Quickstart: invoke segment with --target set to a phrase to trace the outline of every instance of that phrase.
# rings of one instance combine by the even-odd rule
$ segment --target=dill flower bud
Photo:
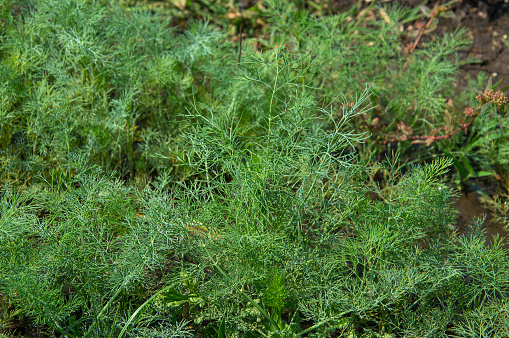
[[[464,114],[469,117],[474,117],[472,116],[476,115],[474,109],[471,107],[465,109]]]
[[[508,102],[508,98],[499,90],[500,91],[495,92],[491,89],[488,90],[484,92],[485,93],[480,94],[476,97],[477,101],[483,104],[492,101],[499,106],[503,105]]]
[[[497,91],[494,95],[493,93],[492,100],[499,106],[500,106],[508,102],[508,100],[506,96],[500,91]]]

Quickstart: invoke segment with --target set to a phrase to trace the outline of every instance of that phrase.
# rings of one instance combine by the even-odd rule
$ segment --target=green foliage
[[[198,61],[214,51],[219,34],[200,23],[198,32],[176,40],[172,30],[165,28],[169,21],[137,9],[127,12],[114,2],[71,0],[66,1],[39,1],[32,12],[16,23],[24,29],[11,28],[6,31],[2,47],[3,104],[1,115],[4,177],[13,172],[35,173],[56,166],[61,170],[65,169],[67,156],[75,152],[83,153],[107,170],[118,169],[122,175],[134,175],[136,169],[142,169],[142,174],[158,168],[147,154],[167,145],[162,141],[174,132],[175,110],[180,110],[194,80],[184,65],[189,60]],[[146,145],[137,148],[143,140]],[[15,147],[8,147],[10,141]],[[140,131],[140,126],[148,126]]]
[[[458,62],[454,53],[467,44],[462,30],[431,40],[412,52],[403,49],[405,25],[424,17],[434,23],[431,11],[371,4],[361,12],[360,4],[345,13],[323,16],[303,2],[267,1],[256,15],[267,25],[260,31],[267,40],[248,38],[235,50],[225,29],[215,25],[222,20],[189,20],[183,32],[168,27],[172,19],[124,3],[104,0],[27,1],[21,16],[12,15],[12,2],[0,2],[2,99],[0,107],[0,330],[11,328],[13,317],[25,316],[51,335],[74,337],[185,337],[194,335],[228,337],[326,337],[334,334],[352,337],[474,337],[478,332],[498,338],[507,335],[506,305],[509,261],[500,236],[486,247],[481,218],[473,221],[470,234],[455,233],[454,189],[442,183],[451,165],[472,174],[490,170],[480,164],[504,152],[504,129],[494,135],[493,113],[506,118],[501,108],[484,103],[464,147],[460,133],[441,139],[441,148],[454,158],[438,157],[432,161],[403,166],[412,141],[436,128],[445,131],[464,116],[452,108],[453,119],[443,114]],[[402,153],[387,155],[384,161],[376,161],[388,148],[384,141],[397,139]],[[199,14],[203,7],[189,4],[189,8]],[[215,12],[217,1],[204,12]],[[502,159],[493,166],[506,168]]]

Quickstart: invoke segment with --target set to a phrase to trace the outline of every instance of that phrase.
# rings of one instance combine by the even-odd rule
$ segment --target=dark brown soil
[[[502,237],[507,237],[508,232],[504,230],[504,225],[499,223],[493,222],[490,212],[482,206],[479,200],[479,194],[476,192],[471,192],[467,193],[463,193],[456,201],[456,205],[459,212],[457,221],[457,225],[460,233],[466,232],[465,231],[474,218],[483,217],[481,216],[486,215],[486,219],[484,222],[484,228],[486,229],[487,239],[487,243],[491,243],[494,235],[498,234]],[[509,248],[509,244],[506,239],[505,244],[505,248]]]
[[[458,85],[459,90],[465,89],[467,85],[467,77],[476,78],[480,71],[493,76],[493,84],[501,80],[500,89],[509,85],[509,0],[461,0],[449,7],[455,15],[449,19],[441,18],[437,29],[434,33],[438,35],[460,28],[465,28],[469,31],[468,36],[473,42],[469,48],[461,51],[463,55],[473,54],[479,58],[479,63],[463,66]],[[333,5],[334,11],[346,10],[359,1],[355,0],[334,0]],[[379,2],[390,3],[398,3],[412,8],[421,5],[425,2],[421,0],[385,0]],[[436,5],[441,5],[450,1],[438,0],[440,1],[429,1],[426,6],[432,8]]]
[[[503,0],[499,1],[489,0],[484,1],[474,0],[466,0],[461,3],[458,3],[453,6],[455,17],[449,20],[442,20],[440,27],[442,31],[454,29],[458,27],[464,27],[470,30],[469,36],[474,42],[468,51],[463,51],[463,53],[469,52],[479,57],[480,63],[463,66],[459,88],[464,88],[467,84],[466,80],[468,76],[475,78],[480,71],[492,76],[493,83],[501,81],[499,89],[509,85],[509,42],[508,38],[509,32],[509,2]]]
[[[469,49],[461,51],[465,56],[471,53],[477,56],[480,62],[463,66],[457,85],[458,91],[471,90],[468,86],[468,77],[476,78],[481,71],[492,77],[493,84],[501,81],[499,89],[509,85],[509,0],[463,0],[451,6],[455,16],[450,19],[441,19],[437,30],[437,34],[464,27],[469,30],[469,37],[473,42]],[[504,237],[508,235],[504,228],[504,224],[493,222],[489,211],[480,204],[478,192],[473,191],[461,194],[456,203],[459,212],[458,216],[457,225],[460,231],[464,231],[474,217],[487,216],[484,225],[488,235],[487,242],[491,242],[494,235],[499,234]],[[421,2],[409,0],[401,2],[413,6],[417,5]],[[429,8],[436,4],[442,4],[446,1],[436,1],[428,3]],[[482,88],[474,88],[480,90]]]
[[[509,86],[509,0],[462,0],[448,7],[454,12],[454,17],[447,19],[441,17],[437,29],[431,34],[441,35],[446,32],[451,32],[462,27],[468,30],[468,36],[472,41],[472,45],[460,52],[460,57],[465,58],[469,55],[473,55],[478,58],[478,63],[464,65],[461,69],[456,86],[458,93],[471,89],[481,90],[485,88],[469,88],[468,78],[475,79],[481,71],[492,77],[492,83],[494,84],[500,81],[499,89]],[[495,233],[505,237],[508,233],[504,229],[504,224],[493,222],[490,211],[483,207],[479,201],[480,193],[472,190],[471,192],[463,192],[455,200],[458,212],[457,226],[460,232],[464,232],[475,217],[487,216],[484,224],[487,234],[487,243],[491,242]],[[358,2],[357,0],[333,0],[333,12],[346,10]],[[421,0],[383,0],[384,4],[397,3],[411,7],[420,6],[425,2]],[[436,5],[442,5],[450,1],[436,0],[427,2],[426,6],[432,8]],[[362,3],[365,5],[372,1],[366,0]],[[506,248],[509,248],[509,244],[506,240]]]

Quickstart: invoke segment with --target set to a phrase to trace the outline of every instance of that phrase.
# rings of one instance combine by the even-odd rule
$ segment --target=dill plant
[[[294,14],[290,3],[277,8],[285,12],[270,24],[282,33],[286,19],[291,30],[258,48],[247,43],[240,64],[225,42],[225,35],[206,22],[193,22],[186,33],[176,37],[162,27],[168,23],[136,8],[131,11],[105,1],[46,1],[39,4],[19,22],[31,29],[6,28],[2,56],[5,93],[13,93],[2,107],[2,141],[20,132],[15,148],[3,145],[2,161],[11,169],[41,171],[35,185],[19,190],[5,186],[0,199],[0,293],[5,296],[0,319],[5,319],[14,308],[51,333],[74,337],[131,336],[135,337],[188,336],[289,337],[343,335],[347,336],[474,337],[478,331],[501,337],[505,336],[508,262],[500,237],[486,247],[481,218],[473,221],[471,234],[459,235],[449,227],[455,218],[452,189],[438,182],[453,162],[444,158],[410,168],[404,174],[397,154],[374,166],[351,151],[370,138],[356,121],[374,113],[384,79],[376,78],[374,89],[365,88],[366,69],[355,69],[355,29],[368,31],[367,40],[377,36],[368,26],[342,15],[314,19],[303,11]],[[465,43],[458,32],[447,41],[436,42],[437,55],[408,61],[431,101],[410,117],[416,121],[443,103],[435,78],[422,75],[436,64],[438,77],[451,75],[454,70],[446,56]],[[396,45],[397,25],[416,18],[417,13],[396,8],[382,8],[396,26],[379,24],[388,47]],[[305,43],[320,31],[324,34],[316,43],[322,53],[330,39],[342,47],[344,67],[324,75],[337,50],[330,47],[323,56]],[[121,181],[112,169],[132,175],[136,161],[148,161],[154,167],[137,169],[156,176],[150,184],[138,185]],[[404,101],[414,95],[392,97],[390,107],[402,118]],[[384,185],[373,184],[369,179],[377,169],[386,173]],[[132,146],[142,137],[141,156]]]
[[[194,280],[192,290],[195,295],[194,310],[200,320],[225,321],[230,334],[240,331],[248,335],[300,335],[314,330],[320,337],[337,330],[353,334],[355,327],[362,327],[361,333],[375,332],[395,334],[424,332],[442,334],[470,307],[478,307],[502,290],[504,271],[496,281],[489,282],[494,266],[477,270],[478,284],[468,288],[463,287],[465,275],[473,273],[473,265],[460,258],[480,242],[464,239],[465,246],[455,246],[456,237],[448,234],[455,214],[450,199],[453,191],[437,183],[437,176],[444,174],[451,161],[440,160],[401,176],[397,159],[386,162],[383,166],[391,176],[386,189],[365,186],[362,176],[365,167],[353,164],[353,157],[340,153],[344,148],[363,140],[362,136],[343,129],[349,117],[362,113],[362,97],[352,105],[343,102],[343,120],[334,121],[332,112],[313,105],[306,93],[313,89],[299,83],[299,60],[275,47],[274,53],[259,62],[257,70],[252,68],[245,78],[268,88],[277,103],[275,111],[267,110],[267,115],[255,127],[258,131],[239,129],[231,116],[222,116],[206,106],[187,115],[194,121],[193,127],[183,135],[184,142],[178,152],[183,165],[192,167],[202,178],[183,190],[187,206],[183,210],[193,241],[199,243],[193,249],[193,277],[186,273],[185,278]],[[415,313],[430,307],[439,313],[440,321],[416,326]],[[480,254],[497,255],[497,268],[506,261],[498,244]],[[318,127],[327,117],[337,126],[331,131]],[[174,291],[161,301],[179,307]],[[300,316],[315,323],[308,329],[299,328]],[[370,191],[382,196],[384,202],[374,202],[365,195]],[[266,74],[273,72],[273,83],[248,74]],[[290,321],[283,321],[281,304],[285,304]],[[426,241],[433,249],[424,250],[418,245]],[[211,308],[203,307],[202,301],[213,300]],[[320,112],[312,118],[312,111]]]
[[[450,227],[455,218],[451,189],[438,183],[438,177],[446,172],[452,161],[442,159],[411,170],[403,176],[396,157],[381,164],[389,178],[385,188],[365,185],[368,168],[345,151],[366,137],[347,130],[348,119],[364,113],[363,103],[369,92],[364,92],[353,104],[343,100],[341,119],[336,120],[330,107],[320,108],[309,94],[315,88],[300,82],[307,60],[273,46],[273,53],[254,57],[257,63],[249,63],[243,74],[245,79],[267,89],[267,112],[252,129],[240,128],[235,116],[220,113],[207,106],[198,106],[187,115],[194,123],[183,135],[183,142],[177,152],[180,163],[193,169],[200,178],[184,188],[179,199],[182,214],[187,215],[188,236],[196,244],[189,255],[194,277],[187,272],[184,278],[193,280],[191,289],[187,280],[160,301],[178,308],[176,292],[192,291],[194,300],[189,311],[214,328],[223,320],[229,334],[298,336],[312,332],[320,337],[335,332],[362,336],[370,333],[445,336],[451,326],[461,327],[473,311],[498,298],[505,299],[505,251],[499,241],[489,248],[484,247],[480,220],[474,224],[472,236],[457,236]],[[431,309],[436,314],[431,320],[419,322]],[[312,326],[303,329],[299,324],[302,319],[311,320]],[[371,201],[367,193],[376,193],[382,201]],[[425,251],[421,246],[424,242],[431,248]],[[283,307],[289,319],[283,321]],[[464,282],[466,278],[473,278],[473,283]],[[323,128],[329,124],[335,125],[332,129]],[[202,305],[211,300],[210,308]]]
[[[378,155],[384,150],[381,143],[401,132],[397,126],[401,123],[410,128],[414,134],[425,134],[445,123],[444,114],[447,98],[455,96],[453,83],[461,65],[475,61],[471,57],[461,60],[456,53],[470,44],[462,29],[430,39],[410,54],[406,44],[414,42],[406,28],[410,25],[429,18],[429,11],[423,11],[422,7],[408,8],[396,3],[377,6],[373,1],[366,9],[355,6],[350,10],[331,16],[312,15],[311,10],[298,10],[295,5],[282,1],[268,1],[264,19],[268,22],[267,26],[271,39],[278,39],[283,35],[288,50],[303,55],[312,55],[319,66],[312,75],[314,85],[320,88],[320,95],[329,101],[336,92],[358,92],[368,85],[370,89],[370,100],[375,108],[351,121],[356,130],[370,132],[372,136],[369,141],[358,147],[361,154],[367,158]],[[395,149],[402,153],[408,151],[409,142],[400,142]]]
[[[206,21],[190,21],[182,35],[174,28],[168,28],[171,19],[137,7],[127,8],[120,2],[74,0],[64,1],[46,0],[35,2],[25,1],[20,16],[9,15],[12,3],[8,1],[3,5],[8,19],[4,25],[2,48],[2,97],[1,130],[3,181],[22,185],[40,171],[65,170],[65,158],[72,153],[83,153],[107,171],[115,170],[124,178],[136,178],[142,186],[168,166],[156,154],[169,155],[167,148],[175,145],[185,121],[179,118],[181,112],[192,108],[191,97],[216,109],[242,111],[243,124],[256,123],[265,95],[261,87],[242,86],[235,78],[238,61],[247,66],[248,60],[242,56],[250,55],[259,43],[252,37],[243,41],[243,53],[229,41],[229,32]],[[471,60],[459,61],[455,56],[457,50],[469,44],[462,30],[431,41],[410,55],[405,54],[403,43],[409,39],[401,28],[423,17],[418,9],[407,9],[400,6],[370,7],[360,15],[360,7],[332,16],[321,16],[285,1],[266,2],[267,10],[257,13],[268,25],[260,32],[267,35],[272,43],[277,39],[293,54],[313,60],[301,80],[319,89],[317,96],[325,102],[333,101],[336,92],[355,93],[369,85],[370,100],[375,108],[349,121],[357,131],[373,133],[372,139],[357,148],[365,158],[375,157],[383,151],[386,138],[398,133],[400,122],[412,129],[414,134],[423,134],[444,124],[443,113],[448,90],[460,65]],[[176,177],[186,177],[185,167],[172,166]],[[404,154],[409,142],[402,142],[398,146]],[[375,16],[366,18],[368,12]]]
[[[2,33],[2,110],[0,117],[2,148],[2,180],[19,185],[35,176],[40,171],[47,172],[53,169],[66,171],[66,157],[74,153],[82,153],[108,171],[115,170],[125,178],[137,176],[142,182],[162,168],[150,154],[164,151],[178,132],[177,113],[187,104],[193,82],[213,78],[213,71],[218,69],[208,57],[213,54],[220,54],[225,41],[222,33],[206,24],[197,23],[189,27],[186,34],[177,37],[167,18],[155,16],[140,8],[126,9],[117,1],[62,0],[28,2],[25,11],[8,25]],[[6,2],[3,9],[15,5],[10,2]]]

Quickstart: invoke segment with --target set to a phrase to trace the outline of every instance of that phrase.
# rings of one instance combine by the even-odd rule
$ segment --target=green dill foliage
[[[366,157],[382,150],[380,143],[404,132],[419,135],[425,134],[447,123],[443,113],[446,107],[446,98],[455,94],[452,90],[456,74],[462,64],[472,62],[471,57],[461,61],[456,53],[471,43],[466,39],[464,30],[459,30],[431,39],[410,53],[407,48],[418,34],[404,29],[410,24],[428,20],[429,13],[422,8],[405,8],[398,4],[385,4],[377,8],[375,1],[362,11],[356,5],[349,11],[332,16],[316,16],[305,10],[298,10],[297,6],[284,1],[268,1],[269,9],[265,12],[271,39],[283,39],[289,53],[312,56],[319,67],[311,74],[314,85],[320,88],[320,94],[329,101],[336,92],[358,92],[368,85],[370,89],[370,100],[375,108],[351,121],[356,129],[372,133],[371,139],[361,148]],[[397,145],[400,152],[406,152],[409,143],[402,142]]]
[[[337,124],[333,113],[307,100],[307,105],[302,105],[302,92],[309,93],[309,86],[297,84],[300,68],[284,58],[292,58],[276,49],[258,64],[261,69],[247,74],[246,80],[257,81],[268,87],[268,97],[278,103],[275,112],[269,109],[256,131],[239,128],[234,119],[225,118],[207,107],[188,116],[196,122],[189,132],[183,134],[185,142],[178,151],[182,165],[191,166],[201,179],[184,188],[192,233],[188,235],[196,243],[191,264],[197,281],[192,292],[204,299],[213,300],[211,308],[194,306],[200,320],[220,320],[225,317],[231,332],[244,332],[244,336],[302,334],[314,330],[320,337],[339,329],[348,331],[361,327],[361,332],[418,334],[426,331],[444,335],[460,314],[482,306],[502,294],[504,269],[494,278],[488,267],[479,262],[497,262],[493,267],[499,268],[507,261],[498,242],[488,249],[481,245],[483,236],[459,238],[462,245],[456,246],[448,226],[455,220],[451,199],[452,190],[438,183],[438,177],[446,172],[452,161],[442,159],[401,174],[397,157],[381,164],[389,177],[386,187],[363,185],[364,167],[354,163],[354,158],[337,152],[363,140],[363,137],[345,129],[349,119],[364,112],[362,104],[366,94],[351,105],[344,101],[342,118]],[[416,325],[417,311],[436,310],[441,322]],[[251,77],[249,74],[282,73],[282,86],[271,86],[262,77]],[[299,328],[299,317],[304,317],[315,324],[307,331]],[[281,320],[280,307],[285,304],[290,321]],[[478,281],[467,287],[464,281],[472,273]],[[327,131],[323,117],[329,117],[335,128]],[[368,192],[377,194],[382,201],[377,202],[366,197]],[[425,250],[420,247],[425,242],[433,249]]]
[[[396,7],[368,7],[363,16],[356,7],[347,13],[319,17],[289,2],[266,1],[275,15],[260,14],[267,22],[267,41],[246,40],[240,57],[224,32],[206,20],[190,21],[183,32],[168,28],[171,19],[117,2],[93,0],[48,0],[26,3],[22,15],[1,21],[2,26],[0,132],[1,193],[0,203],[0,331],[12,330],[12,318],[24,316],[49,336],[86,337],[296,337],[446,337],[507,336],[507,301],[509,261],[500,236],[487,247],[481,219],[473,219],[470,232],[461,236],[453,230],[455,190],[441,183],[456,160],[438,157],[426,163],[405,166],[397,153],[378,163],[372,160],[381,148],[371,147],[399,123],[425,133],[430,124],[440,125],[445,91],[457,66],[449,57],[466,42],[461,31],[428,43],[427,47],[402,59],[400,25],[417,20],[420,12]],[[376,118],[382,119],[382,134],[361,125]],[[3,1],[0,6],[8,14],[12,3]],[[366,22],[369,10],[375,17]]]
[[[118,323],[120,305],[128,301],[119,299],[120,295],[143,295],[156,283],[147,273],[164,265],[168,252],[176,253],[178,246],[173,237],[179,233],[179,227],[171,222],[159,223],[168,200],[161,199],[160,191],[140,193],[139,197],[114,178],[101,172],[96,166],[90,166],[81,157],[73,158],[75,176],[71,178],[53,176],[51,181],[37,189],[17,194],[6,191],[2,196],[3,209],[9,212],[2,212],[1,263],[2,292],[26,314],[35,318],[37,323],[45,324],[61,332],[70,323],[69,319],[77,313],[82,313],[77,329],[99,336],[115,331]],[[135,211],[139,207],[136,201],[145,202],[150,211],[142,216],[136,216]],[[91,327],[82,326],[89,322],[93,323]],[[153,197],[158,192],[158,198]]]
[[[285,288],[285,276],[280,273],[276,267],[273,271],[269,276],[269,280],[265,282],[267,286],[267,288],[264,294],[264,300],[265,304],[273,309],[274,313],[280,314],[284,308],[285,302],[288,295]]]
[[[149,174],[160,169],[161,164],[150,155],[166,148],[178,129],[176,118],[188,101],[194,79],[206,82],[210,62],[205,68],[204,61],[221,50],[224,39],[219,31],[203,23],[192,24],[186,34],[176,37],[173,29],[167,28],[169,20],[137,8],[124,9],[117,2],[78,0],[31,2],[32,8],[6,27],[3,34],[1,63],[2,99],[0,118],[2,146],[2,178],[10,182],[33,176],[39,171],[54,167],[65,170],[67,155],[77,152],[82,153],[106,170],[118,170],[121,175]],[[8,3],[3,8],[15,5]],[[217,66],[209,69],[219,70]]]
[[[185,168],[172,166],[176,161],[167,150],[176,144],[187,121],[180,116],[187,110],[193,110],[193,101],[218,110],[226,110],[242,121],[241,126],[251,126],[261,120],[265,109],[277,111],[276,96],[286,100],[281,81],[294,81],[282,73],[252,74],[251,64],[274,52],[256,38],[247,37],[239,46],[228,40],[235,31],[222,30],[205,19],[188,20],[183,34],[169,27],[171,19],[139,7],[126,7],[123,2],[102,0],[28,1],[19,4],[5,0],[2,6],[4,15],[0,67],[2,101],[0,107],[1,181],[19,185],[29,182],[38,172],[55,168],[65,171],[68,154],[81,153],[108,172],[114,170],[124,178],[135,178],[142,186],[168,167],[168,158],[175,177],[184,178],[189,174]],[[285,46],[280,50],[302,60],[298,83],[319,89],[313,100],[334,104],[337,93],[358,93],[369,86],[369,100],[375,108],[348,121],[357,132],[373,134],[369,141],[357,147],[364,158],[374,158],[385,149],[384,142],[402,132],[422,135],[445,125],[443,110],[458,67],[468,61],[455,58],[456,51],[468,44],[463,31],[458,31],[430,41],[410,54],[402,46],[412,40],[402,28],[419,20],[427,20],[428,13],[395,5],[376,8],[373,3],[361,13],[357,5],[347,12],[324,16],[286,1],[268,1],[263,10],[249,10],[251,17],[258,17],[267,24],[260,32],[268,37],[269,44]],[[259,86],[236,81],[239,63],[242,75],[258,79]],[[220,16],[223,7],[216,3],[208,9]],[[400,142],[400,152],[406,151],[409,142]],[[273,86],[279,96],[265,94]],[[191,11],[197,5],[189,5],[186,10]]]

